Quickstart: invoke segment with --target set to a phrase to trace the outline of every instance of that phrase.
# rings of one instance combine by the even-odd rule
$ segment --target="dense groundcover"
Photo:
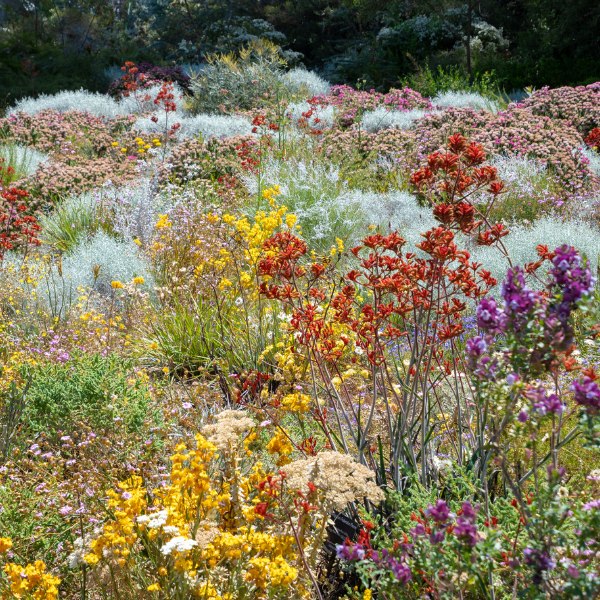
[[[79,91],[20,99],[0,121],[0,589],[3,598],[323,599],[596,598],[600,590],[600,370],[598,260],[600,253],[600,84],[532,90],[516,103],[486,90],[440,90],[429,97],[407,87],[378,91],[331,84],[309,70],[286,68],[275,45],[254,42],[236,55],[222,56],[198,73],[126,63],[107,94]]]

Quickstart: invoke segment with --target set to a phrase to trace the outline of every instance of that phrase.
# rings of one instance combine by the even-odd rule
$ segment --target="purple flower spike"
[[[584,376],[583,378],[573,383],[571,388],[574,393],[575,400],[578,404],[587,408],[591,412],[596,412],[600,410],[600,388],[596,382],[590,376]]]
[[[500,333],[504,330],[505,320],[504,314],[498,307],[495,300],[490,297],[484,297],[479,304],[477,310],[477,325],[483,330],[493,333]]]
[[[450,511],[448,505],[444,500],[438,499],[435,506],[430,505],[425,513],[437,523],[443,523],[447,521],[450,515]]]

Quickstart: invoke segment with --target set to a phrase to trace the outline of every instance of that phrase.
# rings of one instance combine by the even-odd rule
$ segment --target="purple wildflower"
[[[502,311],[498,307],[496,301],[490,297],[484,297],[479,304],[477,308],[477,325],[482,329],[491,333],[501,333],[504,329],[505,321],[505,317]]]
[[[531,387],[525,392],[525,396],[533,402],[533,408],[539,415],[554,414],[561,414],[564,409],[564,405],[556,394],[552,394],[548,395],[545,389],[541,386],[536,388]]]
[[[450,512],[449,508],[447,504],[444,500],[438,499],[435,506],[430,505],[425,513],[437,523],[443,523],[447,521],[450,516]]]
[[[555,568],[556,562],[547,551],[531,548],[525,548],[523,552],[525,559],[525,563],[533,568],[534,572],[532,581],[535,585],[539,585],[543,580],[543,573],[551,570]]]
[[[592,412],[597,412],[600,408],[600,388],[594,379],[588,376],[584,376],[583,378],[573,383],[571,388],[574,393],[575,400],[578,404],[587,408]]]

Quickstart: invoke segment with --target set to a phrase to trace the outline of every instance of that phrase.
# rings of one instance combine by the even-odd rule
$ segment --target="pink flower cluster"
[[[545,116],[554,119],[560,119],[566,121],[583,135],[587,134],[595,127],[600,126],[600,81],[587,86],[569,87],[563,87],[552,89],[545,87],[535,92],[531,96],[515,106],[525,108],[535,115]]]
[[[340,115],[339,120],[341,126],[350,126],[361,112],[373,110],[381,106],[393,110],[406,111],[414,109],[432,109],[432,102],[411,88],[396,89],[392,88],[386,95],[372,89],[368,91],[364,90],[358,90],[347,85],[337,85],[332,87],[328,94],[316,96],[309,100],[310,104],[321,106],[333,106],[338,107]]]
[[[130,129],[135,120],[134,116],[120,117],[110,120],[94,116],[86,112],[72,111],[61,113],[51,110],[45,110],[33,115],[22,113],[14,113],[5,118],[0,119],[0,129],[8,141],[34,147],[39,150],[53,154],[63,154],[65,146],[73,147],[77,150],[82,150],[88,153],[101,155],[108,152],[117,133],[123,130]]]
[[[573,127],[561,120],[542,115],[536,115],[530,109],[517,105],[511,105],[507,110],[496,114],[465,108],[452,108],[442,112],[431,113],[422,118],[414,128],[420,152],[426,154],[442,148],[449,134],[458,132],[483,145],[487,152],[493,155],[501,154],[533,158],[550,167],[559,178],[564,186],[571,191],[581,191],[593,185],[595,181],[580,153],[579,149],[584,146],[584,141],[580,133]]]

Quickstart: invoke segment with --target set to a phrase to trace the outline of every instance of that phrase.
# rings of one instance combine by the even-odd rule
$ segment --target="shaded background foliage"
[[[478,73],[493,70],[506,91],[530,85],[574,85],[599,80],[600,48],[596,41],[600,27],[600,3],[592,0],[383,0],[7,0],[0,5],[0,99],[5,105],[22,96],[75,88],[106,89],[105,69],[128,60],[144,60],[167,65],[187,63],[201,64],[207,54],[234,50],[255,38],[266,38],[284,47],[289,60],[320,71],[333,82],[361,83],[381,89],[403,83],[418,83],[419,70],[427,66],[434,70],[439,66],[460,68],[472,80]]]

